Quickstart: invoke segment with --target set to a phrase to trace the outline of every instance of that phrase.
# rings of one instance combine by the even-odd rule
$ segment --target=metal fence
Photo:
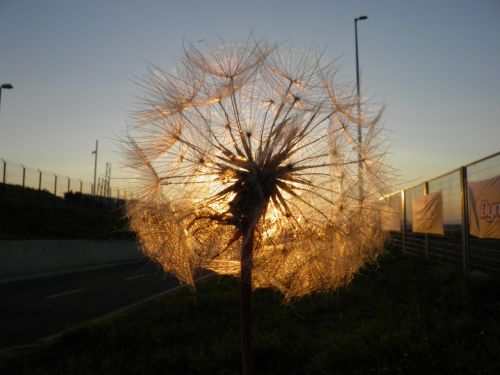
[[[126,189],[114,188],[101,178],[94,194],[94,188],[92,183],[47,171],[28,167],[21,164],[0,159],[0,181],[4,186],[11,185],[22,187],[24,189],[34,189],[40,191],[45,191],[59,197],[64,197],[65,194],[70,192],[88,195],[97,195],[102,197],[118,199],[127,199],[131,198],[130,194]]]
[[[420,255],[432,260],[461,265],[466,275],[472,268],[500,275],[500,240],[494,239],[480,239],[469,235],[468,184],[472,182],[484,180],[500,176],[500,151],[489,156],[412,187],[394,193],[388,197],[387,204],[401,211],[401,231],[390,231],[390,237],[392,242],[407,252]],[[412,232],[412,198],[438,191],[442,191],[443,208],[444,235],[421,234]]]

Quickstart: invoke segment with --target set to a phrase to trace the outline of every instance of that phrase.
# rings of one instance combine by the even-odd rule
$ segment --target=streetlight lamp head
[[[365,15],[364,15],[359,17],[358,16],[357,20],[365,20],[369,17]]]
[[[13,85],[9,83],[5,83],[1,85],[0,88],[3,89],[13,89]]]

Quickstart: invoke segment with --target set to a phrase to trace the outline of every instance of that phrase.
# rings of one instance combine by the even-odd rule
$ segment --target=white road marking
[[[77,293],[82,292],[86,290],[86,288],[79,288],[81,289],[77,289],[64,292],[51,295],[47,296],[46,299],[51,299],[67,295]]]
[[[146,298],[125,306],[118,309],[102,315],[94,319],[89,320],[85,323],[95,322],[100,320],[106,318],[112,317],[117,315],[148,302],[163,296],[173,294],[187,287],[187,284],[181,284],[165,291],[159,293]],[[58,339],[74,327],[69,327],[55,334],[48,336],[37,341],[36,343],[43,344],[50,343]],[[194,280],[198,282],[216,275],[214,273],[210,273],[202,276]],[[21,345],[20,348],[27,347],[31,348],[33,346],[29,345]]]
[[[146,276],[145,274],[138,274],[140,275],[136,275],[123,279],[127,281],[135,279]]]

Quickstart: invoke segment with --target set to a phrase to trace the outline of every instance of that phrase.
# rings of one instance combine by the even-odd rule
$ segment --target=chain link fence
[[[409,188],[394,193],[388,197],[385,203],[394,211],[400,212],[400,230],[390,230],[390,241],[407,252],[419,255],[431,260],[461,265],[466,274],[472,269],[476,269],[500,275],[500,239],[481,239],[470,235],[469,226],[469,212],[468,208],[469,194],[468,183],[482,181],[500,176],[500,152]],[[25,189],[33,189],[46,196],[71,197],[79,193],[87,200],[99,198],[113,204],[119,201],[134,199],[136,195],[125,189],[114,188],[108,185],[106,189],[96,187],[96,195],[93,194],[93,184],[82,180],[56,174],[52,172],[26,167],[20,164],[0,159],[0,181],[2,185],[0,193],[4,195],[6,186],[16,186]],[[440,191],[442,195],[443,211],[444,235],[423,234],[412,231],[412,202],[413,198]]]
[[[500,275],[500,239],[478,238],[471,235],[469,225],[469,183],[491,179],[500,176],[500,152],[487,157],[412,187],[394,193],[386,199],[386,205],[396,212],[401,212],[400,231],[394,230],[389,231],[392,243],[407,252],[423,256],[431,260],[454,264],[461,265],[465,273],[469,273],[471,269],[475,269]],[[423,234],[412,232],[412,202],[413,198],[440,191],[442,195],[443,211],[444,235]]]
[[[24,189],[32,189],[40,192],[49,193],[54,196],[64,198],[66,194],[70,193],[74,194],[78,193],[84,196],[95,196],[107,199],[125,200],[133,198],[126,189],[114,188],[108,183],[104,189],[105,180],[101,178],[94,194],[94,188],[92,183],[47,171],[28,167],[21,164],[0,159],[0,183],[2,183],[2,190],[0,193],[5,191],[5,186],[16,186]]]

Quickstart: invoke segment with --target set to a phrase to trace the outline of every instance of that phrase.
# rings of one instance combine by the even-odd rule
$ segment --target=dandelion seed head
[[[366,262],[375,259],[385,240],[378,221],[378,198],[386,193],[387,176],[384,159],[385,141],[379,125],[380,113],[360,115],[350,93],[338,90],[334,80],[335,70],[316,53],[283,50],[277,45],[249,39],[245,43],[208,47],[204,51],[189,45],[174,74],[158,69],[151,70],[141,86],[146,87],[146,97],[129,140],[129,166],[137,178],[138,199],[128,205],[131,228],[136,231],[142,248],[147,255],[183,282],[193,285],[193,276],[197,269],[204,268],[223,274],[239,276],[243,238],[250,229],[255,234],[252,275],[253,288],[269,287],[279,290],[286,300],[313,292],[334,289],[350,281],[357,270]],[[364,158],[362,195],[357,194],[360,180],[359,154]],[[358,143],[357,130],[362,116],[363,143]]]

